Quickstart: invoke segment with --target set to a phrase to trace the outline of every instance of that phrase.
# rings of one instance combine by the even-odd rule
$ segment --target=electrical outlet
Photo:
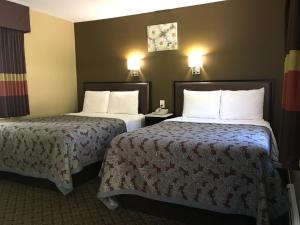
[[[165,108],[165,100],[160,100],[160,105],[159,103],[160,108]]]

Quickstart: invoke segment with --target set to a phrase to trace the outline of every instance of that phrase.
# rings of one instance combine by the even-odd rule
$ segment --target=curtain
[[[283,83],[282,106],[283,111],[282,118],[280,145],[281,150],[280,159],[285,168],[299,169],[300,147],[300,0],[286,0],[286,48],[285,67]]]
[[[0,28],[0,117],[12,117],[21,116],[29,114],[29,107],[27,86],[26,75],[25,58],[24,49],[24,32],[1,27]]]

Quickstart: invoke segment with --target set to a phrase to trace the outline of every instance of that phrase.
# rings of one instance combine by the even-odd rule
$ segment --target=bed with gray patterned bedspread
[[[98,194],[98,198],[109,208],[113,209],[118,206],[115,196],[125,194],[130,194],[157,200],[194,207],[210,210],[222,213],[237,214],[255,217],[258,225],[269,224],[270,220],[288,211],[288,201],[278,173],[274,168],[268,154],[271,149],[271,141],[270,132],[266,127],[252,125],[212,124],[166,121],[158,124],[131,132],[122,134],[113,139],[105,157],[100,173],[102,180]]]
[[[63,116],[58,116],[28,119],[24,119],[14,122],[0,122],[0,171],[11,172],[27,176],[42,178],[46,178],[55,183],[58,188],[64,195],[73,190],[72,181],[72,175],[82,170],[84,166],[94,163],[103,159],[104,153],[112,138],[121,133],[126,132],[126,127],[125,122],[119,119],[86,117],[78,116],[65,115]]]

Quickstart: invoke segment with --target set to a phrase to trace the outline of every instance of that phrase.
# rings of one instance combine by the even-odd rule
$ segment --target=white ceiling
[[[78,22],[94,20],[117,17],[137,14],[156,11],[183,7],[208,3],[221,1],[223,0],[126,0],[59,0],[9,0],[13,2],[28,6],[35,10],[67,20],[73,22]]]

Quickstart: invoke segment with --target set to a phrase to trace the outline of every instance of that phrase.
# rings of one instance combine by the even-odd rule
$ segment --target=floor
[[[107,210],[104,206],[96,197],[96,192],[99,186],[99,179],[95,178],[77,187],[71,194],[64,196],[57,191],[45,188],[37,187],[30,185],[4,179],[0,179],[0,225],[68,225],[154,225],[185,225],[181,223],[125,209],[120,208],[114,211]]]

